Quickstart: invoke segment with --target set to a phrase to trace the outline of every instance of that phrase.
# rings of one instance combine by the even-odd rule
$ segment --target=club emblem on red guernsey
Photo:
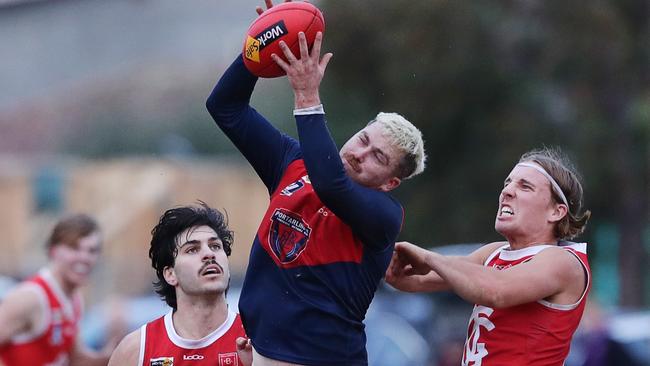
[[[238,360],[237,353],[233,352],[229,353],[225,353],[221,354],[221,352],[218,356],[218,362],[219,360],[218,366],[239,366]]]
[[[311,229],[307,224],[298,214],[283,209],[277,208],[273,213],[271,217],[271,226],[269,232],[269,243],[272,250],[281,263],[289,263],[295,260],[305,249],[310,235]]]

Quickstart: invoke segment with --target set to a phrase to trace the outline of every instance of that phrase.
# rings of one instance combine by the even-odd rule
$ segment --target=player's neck
[[[522,249],[539,245],[557,245],[558,241],[556,238],[549,237],[549,238],[530,239],[526,240],[509,240],[510,248],[511,250],[515,250]]]
[[[66,297],[71,298],[77,288],[77,286],[66,281],[63,275],[59,269],[56,266],[52,265],[48,267],[53,279],[54,279],[61,289]]]
[[[174,327],[178,335],[184,338],[196,340],[204,337],[211,333],[227,320],[228,310],[224,295],[220,294],[218,298],[212,297],[185,297],[177,299],[177,310],[173,315],[173,321]]]

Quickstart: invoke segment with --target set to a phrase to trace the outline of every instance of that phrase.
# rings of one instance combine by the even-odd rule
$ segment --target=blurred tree
[[[382,0],[372,1],[322,1],[326,22],[325,49],[335,53],[323,88],[329,117],[339,142],[379,111],[398,111],[421,127],[427,141],[429,167],[424,176],[404,186],[397,192],[406,207],[405,238],[425,245],[498,239],[492,228],[501,182],[521,153],[539,146],[561,146],[581,167],[585,177],[586,206],[593,211],[592,226],[602,223],[615,223],[619,227],[620,243],[621,305],[641,305],[644,274],[647,270],[648,254],[643,245],[643,233],[648,224],[650,149],[650,3],[645,0],[535,1],[471,2]],[[583,238],[590,241],[591,228]]]

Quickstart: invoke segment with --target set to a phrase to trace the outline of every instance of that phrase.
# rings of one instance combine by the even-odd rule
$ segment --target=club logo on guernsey
[[[218,366],[239,366],[238,360],[237,353],[233,352],[229,353],[225,353],[221,354],[221,352],[218,356],[218,362],[219,360]]]
[[[174,362],[174,358],[172,357],[157,357],[159,358],[154,358],[150,359],[150,366],[173,366]]]
[[[311,230],[307,223],[303,220],[300,215],[278,207],[273,213],[271,217],[271,226],[269,232],[269,243],[272,250],[280,262],[284,264],[289,263],[297,259],[304,250],[308,242]]]
[[[262,49],[269,45],[288,33],[287,27],[282,19],[280,21],[272,25],[265,29],[257,35],[255,37],[247,36],[245,51],[245,57],[250,60],[256,62],[260,62],[259,54]]]

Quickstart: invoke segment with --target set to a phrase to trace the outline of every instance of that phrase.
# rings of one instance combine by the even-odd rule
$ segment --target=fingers
[[[273,3],[272,0],[265,0],[265,2],[266,10],[270,9],[273,7]],[[258,15],[262,15],[262,14],[265,10],[260,6],[257,6],[255,9]],[[285,2],[291,1],[289,0],[285,0]]]
[[[288,64],[283,60],[276,54],[272,53],[271,56],[272,59],[280,68],[286,72],[287,72],[289,68],[289,64]]]
[[[309,56],[309,49],[307,43],[306,37],[304,32],[299,32],[298,36],[300,52],[301,59],[307,59]],[[318,56],[318,54],[312,51],[312,55],[314,55]]]
[[[288,46],[285,41],[280,41],[279,45],[286,59],[289,63],[293,63],[297,61],[296,57]]]
[[[331,53],[326,53],[321,60],[319,65],[322,70],[325,70],[330,60],[333,56],[333,54]]]
[[[312,49],[312,55],[314,55],[317,57],[319,57],[321,51],[321,47],[323,38],[323,36],[322,32],[317,32],[314,41]]]
[[[249,349],[252,347],[251,344],[250,339],[249,339],[242,337],[238,337],[236,340],[236,342],[237,350],[241,351]]]

